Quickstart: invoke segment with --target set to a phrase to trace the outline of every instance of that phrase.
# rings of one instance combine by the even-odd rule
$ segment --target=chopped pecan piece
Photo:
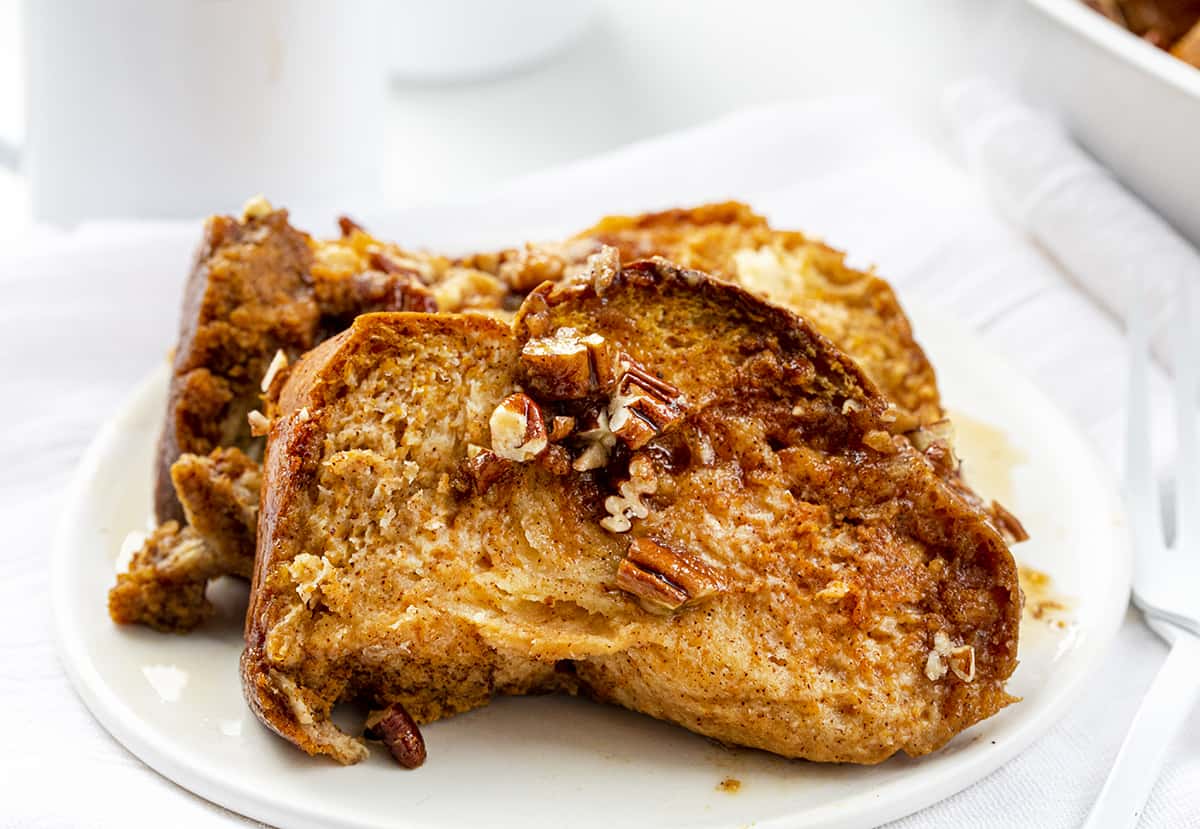
[[[974,647],[967,645],[954,646],[945,632],[939,630],[935,633],[933,647],[930,651],[926,663],[925,674],[932,681],[936,681],[944,677],[949,671],[964,682],[972,682],[975,676],[975,660]]]
[[[609,515],[600,521],[601,526],[608,531],[616,533],[625,532],[631,528],[631,518],[645,518],[649,513],[649,509],[642,500],[642,496],[656,493],[658,484],[653,463],[647,456],[634,456],[629,465],[629,479],[618,484],[618,495],[612,495],[605,499],[604,506]]]
[[[377,739],[383,742],[395,760],[404,768],[411,769],[421,766],[426,760],[426,749],[422,735],[415,722],[400,703],[396,702],[383,711],[381,715],[370,717],[376,721],[366,729],[365,735],[370,739]]]
[[[260,385],[260,390],[265,394],[269,393],[275,380],[281,371],[285,370],[288,366],[288,361],[286,353],[281,349],[278,348],[262,379]]]
[[[551,421],[551,425],[548,437],[551,442],[560,442],[570,435],[574,429],[575,425],[575,418],[568,416],[554,416]]]
[[[604,467],[608,462],[610,452],[616,444],[616,437],[609,428],[607,412],[602,410],[595,415],[595,420],[577,434],[586,443],[583,452],[573,461],[572,468],[581,472]]]
[[[895,454],[897,450],[892,437],[887,431],[881,430],[871,430],[864,434],[863,439],[863,443],[870,448],[882,454],[890,455]]]
[[[997,501],[993,499],[991,503],[990,512],[994,522],[1001,533],[1010,544],[1018,543],[1028,539],[1029,535],[1018,518]]]
[[[482,495],[512,468],[513,462],[498,455],[490,450],[473,447],[476,451],[469,450],[468,458],[461,463],[452,477],[451,484],[456,491],[470,495]]]
[[[974,648],[968,645],[963,645],[952,649],[948,655],[947,662],[951,671],[963,682],[972,682],[975,677],[976,666]]]
[[[603,296],[607,289],[615,279],[620,270],[620,258],[618,249],[610,246],[603,246],[600,251],[590,255],[587,259],[587,267],[592,285],[597,296]]]
[[[723,582],[713,570],[697,558],[666,547],[648,538],[636,538],[631,541],[626,557],[618,564],[617,585],[655,607],[674,611],[688,602],[713,594],[723,588]]]
[[[583,398],[600,391],[606,391],[610,388],[611,360],[605,339],[599,334],[580,335],[574,328],[559,328],[552,336],[531,338],[523,347],[521,357],[528,387],[542,398],[553,400],[571,400]]]
[[[687,592],[661,575],[642,568],[627,559],[622,559],[618,566],[616,578],[616,586],[639,598],[652,607],[665,609],[671,611],[683,606],[689,598]]]
[[[499,266],[497,274],[517,292],[526,293],[546,281],[558,282],[563,275],[566,262],[554,252],[531,245],[527,245],[524,249],[506,255],[505,260]]]
[[[246,221],[263,218],[275,211],[271,204],[263,195],[259,194],[251,198],[243,205],[242,212],[242,219]]]
[[[343,215],[338,217],[337,222],[343,239],[349,237],[356,232],[364,232],[364,228],[348,216]]]
[[[515,393],[504,399],[492,414],[489,422],[493,451],[502,458],[519,462],[526,462],[534,459],[548,447],[548,436],[541,410],[531,397],[523,393]]]
[[[551,473],[559,476],[568,474],[571,470],[572,466],[569,452],[564,447],[557,445],[551,445],[538,458],[538,464]]]
[[[941,474],[948,474],[958,469],[959,461],[954,450],[954,429],[950,420],[944,418],[907,434],[913,446],[922,453]]]
[[[682,396],[679,390],[670,384],[652,375],[635,362],[629,361],[626,365],[608,409],[609,427],[613,433],[632,449],[639,449],[655,437],[673,426],[683,417]]]

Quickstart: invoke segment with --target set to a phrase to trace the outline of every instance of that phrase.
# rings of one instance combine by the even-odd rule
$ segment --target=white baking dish
[[[1058,114],[1077,139],[1123,181],[1187,236],[1200,245],[1200,71],[1145,42],[1086,7],[1080,0],[1025,0],[1034,11],[1027,14],[1021,30],[1030,34],[1030,41],[1022,45],[1017,77],[1026,97]]]

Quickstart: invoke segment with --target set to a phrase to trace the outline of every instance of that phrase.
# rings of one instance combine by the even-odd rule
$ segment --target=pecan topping
[[[620,261],[619,252],[615,247],[603,246],[600,251],[589,256],[587,260],[587,266],[593,288],[597,296],[603,296],[620,271]]]
[[[516,291],[522,294],[529,291],[546,281],[556,282],[561,279],[566,264],[563,259],[552,251],[527,244],[525,248],[512,254],[506,254],[505,260],[499,265],[498,275]]]
[[[575,426],[575,418],[568,416],[553,416],[549,432],[548,437],[551,442],[560,442],[571,434]]]
[[[419,269],[396,260],[382,251],[377,250],[370,253],[369,260],[371,267],[388,274],[397,274],[412,277],[417,281],[423,283],[422,274]]]
[[[354,313],[370,311],[411,311],[431,313],[439,309],[432,294],[416,272],[400,269],[388,271],[377,268],[357,273],[351,279],[350,288],[356,307]],[[382,254],[372,254],[373,258]]]
[[[636,596],[651,607],[664,609],[670,611],[682,607],[689,598],[687,592],[680,587],[673,584],[663,576],[644,569],[626,559],[622,559],[618,566],[616,578],[616,583],[619,588]]]
[[[863,443],[870,448],[882,454],[891,455],[895,454],[897,450],[892,438],[891,434],[883,430],[872,430],[865,433],[863,437]]]
[[[597,392],[608,390],[611,376],[611,361],[605,339],[598,334],[582,336],[572,327],[559,328],[552,336],[532,338],[522,348],[521,357],[528,387],[542,398],[553,400],[571,400],[583,398]]]
[[[926,662],[925,671],[927,677],[932,681],[936,681],[944,677],[949,671],[964,682],[972,682],[975,676],[975,660],[974,647],[967,645],[953,646],[947,634],[939,630],[934,635],[933,647],[930,651]]]
[[[364,232],[364,228],[348,216],[343,215],[338,217],[337,221],[342,237],[346,238],[352,235],[356,232]]]
[[[261,219],[273,212],[274,208],[271,204],[263,195],[259,194],[248,200],[244,205],[242,211],[242,217],[243,221],[248,221],[254,219]]]
[[[683,417],[682,396],[680,390],[653,375],[631,360],[626,363],[608,410],[609,427],[613,433],[632,449],[639,449],[655,437],[673,426]]]
[[[994,522],[1001,534],[1011,544],[1017,543],[1027,540],[1030,536],[1018,518],[997,501],[993,500],[991,504],[990,512]]]
[[[381,740],[398,763],[405,768],[412,769],[422,765],[426,758],[426,749],[423,738],[417,725],[401,704],[397,701],[383,711],[374,724],[368,727],[365,734],[368,738]]]
[[[569,473],[572,467],[570,454],[564,447],[557,445],[551,445],[538,458],[539,465],[553,474],[561,476]]]
[[[493,451],[502,458],[519,462],[526,462],[534,459],[547,448],[549,441],[541,410],[531,397],[523,393],[515,393],[504,399],[492,414],[489,422]]]
[[[975,654],[973,646],[964,645],[951,649],[947,660],[950,670],[963,682],[972,682],[975,676]]]
[[[655,493],[659,486],[652,461],[647,457],[638,455],[630,461],[629,468],[630,478],[618,485],[618,495],[612,495],[605,499],[604,506],[609,515],[600,521],[601,526],[608,531],[616,533],[625,532],[631,528],[631,518],[645,518],[649,513],[649,508],[642,502],[642,496]]]
[[[959,461],[954,450],[954,430],[950,420],[944,418],[907,434],[915,448],[924,454],[937,471],[943,474],[948,474],[958,469]]]
[[[466,494],[481,495],[512,468],[514,462],[500,457],[493,451],[473,446],[468,448],[468,458],[461,463],[452,477],[451,484],[456,491]]]
[[[577,435],[586,443],[583,452],[573,461],[572,468],[581,472],[604,467],[608,462],[610,452],[616,444],[616,437],[609,428],[608,416],[606,411],[602,410],[595,415],[595,421],[588,424],[587,428],[580,431]]]
[[[654,609],[675,610],[690,601],[710,595],[723,589],[724,585],[718,575],[707,565],[695,557],[673,550],[647,538],[636,538],[631,541],[626,557],[618,564],[617,586],[637,596]]]

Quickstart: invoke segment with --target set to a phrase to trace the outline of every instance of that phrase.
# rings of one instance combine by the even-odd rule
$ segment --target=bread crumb
[[[742,783],[739,778],[727,777],[720,781],[717,788],[720,791],[731,794],[739,793]]]

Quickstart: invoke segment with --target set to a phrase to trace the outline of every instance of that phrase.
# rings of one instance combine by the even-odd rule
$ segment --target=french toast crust
[[[908,319],[889,283],[873,274],[847,267],[844,253],[798,231],[774,229],[746,204],[730,201],[629,216],[609,216],[574,237],[565,247],[586,242],[617,247],[624,262],[660,255],[680,265],[733,281],[805,317],[845,352],[853,356],[909,420],[901,424],[910,430],[943,418],[934,369],[915,338]],[[767,278],[757,278],[757,272],[766,266]]]
[[[258,405],[258,384],[275,350],[282,349],[294,358],[314,344],[320,315],[312,295],[311,254],[306,235],[291,227],[285,209],[239,221],[225,215],[210,218],[185,288],[179,339],[174,355],[166,418],[159,442],[155,505],[158,521],[185,520],[169,474],[172,464],[184,453],[206,455],[216,447],[236,447],[257,454],[245,424],[246,413]]]
[[[623,705],[724,741],[822,761],[876,763],[901,750],[916,756],[938,748],[959,731],[1013,701],[1002,688],[1014,667],[1020,603],[1012,555],[984,515],[961,495],[901,436],[889,432],[888,403],[858,366],[804,320],[729,283],[659,261],[630,264],[602,289],[585,280],[540,286],[530,294],[511,331],[499,323],[454,315],[374,314],[358,318],[351,329],[305,357],[286,381],[268,441],[258,550],[242,667],[244,689],[252,707],[268,726],[309,753],[327,753],[344,763],[358,758],[322,716],[337,700],[368,696],[376,706],[401,702],[417,723],[476,707],[493,694],[564,690]],[[420,644],[432,628],[414,627],[413,654],[374,669],[359,654],[306,646],[301,663],[270,655],[295,645],[282,631],[309,611],[290,570],[302,556],[319,559],[326,542],[311,534],[319,470],[331,462],[332,419],[354,400],[367,369],[392,356],[421,360],[421,349],[444,348],[438,339],[475,330],[505,356],[496,371],[512,373],[520,345],[546,327],[596,331],[624,343],[635,359],[649,359],[641,350],[692,309],[723,332],[740,331],[749,358],[732,344],[693,367],[695,374],[732,380],[710,394],[666,355],[654,365],[665,380],[679,385],[689,413],[677,428],[686,442],[723,434],[728,424],[796,420],[774,451],[776,472],[789,480],[798,506],[785,513],[784,536],[762,527],[764,546],[746,548],[753,564],[724,561],[731,588],[658,621],[609,581],[588,601],[615,615],[614,641],[579,630],[559,642],[548,630],[542,640],[518,618],[509,630],[443,616],[453,663],[437,674],[447,651]],[[894,711],[871,690],[876,663],[851,661],[836,669],[815,662],[827,691],[780,693],[752,683],[729,697],[726,684],[699,679],[710,668],[705,619],[731,620],[768,612],[773,596],[812,596],[828,572],[823,545],[833,539],[834,549],[861,550],[863,572],[852,578],[811,632],[830,641],[829,653],[798,650],[790,658],[828,660],[834,666],[870,643],[863,626],[876,623],[895,596],[910,596],[898,651],[920,688],[911,704],[931,706],[928,723]],[[569,485],[536,464],[522,464],[485,493],[456,502],[451,523],[527,521],[525,535],[548,532],[520,516],[523,499],[545,493],[569,538],[578,538],[580,566],[609,567],[625,540],[595,527],[595,509],[581,506]],[[653,495],[658,508],[631,531],[634,538],[687,535],[707,509],[720,512],[705,468],[675,475],[676,496]],[[339,613],[357,613],[353,599],[330,594],[314,625],[337,631]],[[938,647],[948,662],[970,649],[970,680],[946,673]],[[725,455],[747,451],[737,437],[713,438],[720,468]],[[791,686],[800,678],[756,661],[757,670]],[[287,682],[305,700],[302,717],[288,698]],[[606,473],[569,475],[604,488]],[[878,452],[861,442],[867,434],[891,443]],[[501,377],[491,406],[513,387]],[[828,677],[847,671],[844,689]],[[810,397],[816,408],[795,418]],[[685,350],[706,348],[693,337]],[[929,666],[911,662],[929,652]],[[491,557],[511,555],[488,546]],[[360,458],[351,448],[338,457]]]

